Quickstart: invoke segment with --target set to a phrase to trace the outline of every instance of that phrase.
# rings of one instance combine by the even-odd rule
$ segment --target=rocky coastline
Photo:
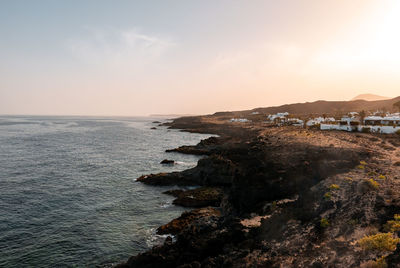
[[[178,218],[158,228],[157,233],[176,235],[176,242],[169,236],[163,244],[131,258],[117,267],[358,267],[372,267],[380,261],[389,267],[398,267],[399,255],[394,251],[366,250],[359,242],[364,236],[383,233],[386,225],[400,210],[400,172],[398,165],[400,158],[400,138],[395,135],[379,135],[338,132],[326,132],[290,127],[265,127],[257,124],[235,125],[213,116],[179,118],[168,124],[169,127],[191,132],[208,133],[220,135],[202,141],[194,146],[183,146],[170,151],[183,153],[205,155],[194,168],[179,172],[144,175],[136,180],[151,185],[200,186],[196,189],[165,192],[175,197],[174,204],[195,209],[184,213]]]

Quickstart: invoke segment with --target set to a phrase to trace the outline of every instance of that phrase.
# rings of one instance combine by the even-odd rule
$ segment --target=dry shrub
[[[362,263],[360,266],[360,268],[387,268],[388,266],[384,257],[380,257],[382,258],[379,258],[374,261],[371,260],[367,262]]]
[[[400,239],[394,237],[393,233],[378,233],[378,234],[367,236],[365,236],[357,242],[364,250],[371,250],[384,251],[382,252],[389,251],[394,251],[396,250],[396,246]]]

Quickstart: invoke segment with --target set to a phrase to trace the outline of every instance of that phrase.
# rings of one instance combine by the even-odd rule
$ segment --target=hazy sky
[[[204,0],[159,1],[45,0],[0,0],[0,114],[109,115],[138,115],[180,113],[198,114],[226,110],[236,110],[321,99],[334,100],[347,100],[361,93],[372,93],[392,97],[400,95],[400,1],[370,0],[292,0],[266,1]]]

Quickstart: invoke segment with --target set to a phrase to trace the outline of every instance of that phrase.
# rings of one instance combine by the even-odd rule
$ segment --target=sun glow
[[[355,68],[360,69],[371,69],[378,71],[392,72],[397,71],[400,66],[400,36],[398,32],[400,28],[400,1],[391,1],[390,4],[386,3],[373,11],[359,24],[348,32],[340,41],[335,43],[320,51],[316,58],[316,63],[325,65],[332,69],[341,70],[350,70]]]

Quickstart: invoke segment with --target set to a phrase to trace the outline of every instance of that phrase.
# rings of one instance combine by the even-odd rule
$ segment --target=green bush
[[[323,228],[325,228],[329,226],[330,225],[328,219],[324,218],[323,217],[320,221],[320,226]]]
[[[331,200],[332,195],[330,194],[332,193],[328,192],[324,194],[324,198],[327,200]]]

